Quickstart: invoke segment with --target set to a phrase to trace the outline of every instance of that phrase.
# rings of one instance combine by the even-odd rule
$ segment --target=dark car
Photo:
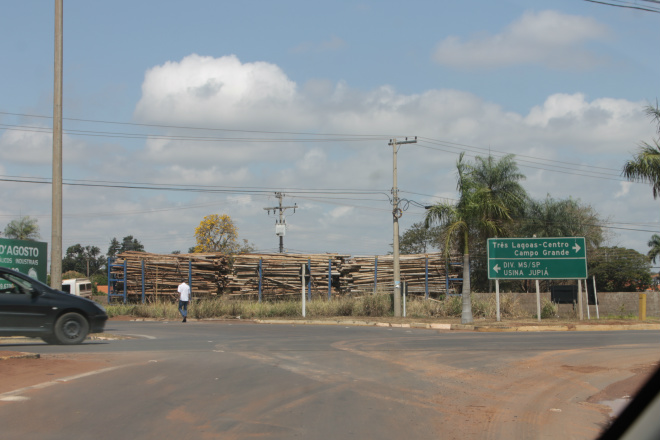
[[[0,336],[19,336],[38,337],[51,344],[79,344],[83,342],[89,333],[98,333],[103,331],[108,316],[104,308],[100,305],[91,300],[56,290],[28,276],[6,268],[0,267]]]

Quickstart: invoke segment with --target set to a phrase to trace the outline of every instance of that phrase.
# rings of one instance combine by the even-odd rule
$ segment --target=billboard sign
[[[41,242],[0,238],[0,266],[12,269],[27,275],[47,284],[47,256],[47,243]]]

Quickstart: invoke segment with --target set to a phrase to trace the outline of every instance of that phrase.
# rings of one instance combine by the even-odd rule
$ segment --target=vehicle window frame
[[[31,282],[22,278],[9,273],[0,273],[0,282],[4,281],[12,284],[16,287],[13,292],[4,292],[2,293],[17,294],[31,294],[37,291],[36,290]]]

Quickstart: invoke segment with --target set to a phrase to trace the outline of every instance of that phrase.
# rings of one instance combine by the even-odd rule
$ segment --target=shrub
[[[557,316],[558,306],[550,301],[546,299],[543,303],[542,305],[541,312],[541,317],[542,319],[546,319],[553,318]]]
[[[354,315],[361,316],[369,316],[373,317],[389,315],[392,307],[392,302],[389,294],[377,294],[373,295],[368,295],[361,297],[357,303],[357,307],[354,310]]]

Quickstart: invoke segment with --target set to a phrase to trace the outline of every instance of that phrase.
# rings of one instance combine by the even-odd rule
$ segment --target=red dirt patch
[[[0,394],[41,383],[75,375],[102,368],[107,367],[111,359],[100,359],[85,355],[66,355],[43,355],[37,359],[8,359],[0,360],[0,375],[3,379],[0,383]],[[3,351],[2,353],[19,353]]]

